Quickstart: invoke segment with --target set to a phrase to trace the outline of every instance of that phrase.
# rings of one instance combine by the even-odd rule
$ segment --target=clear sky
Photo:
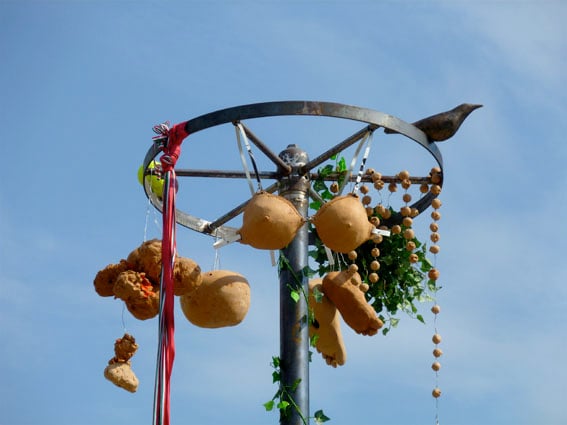
[[[374,1],[58,1],[0,0],[0,132],[5,155],[0,193],[0,424],[89,425],[151,423],[157,320],[138,321],[123,311],[120,301],[97,296],[91,283],[98,270],[125,257],[146,238],[160,237],[159,216],[149,205],[135,175],[151,142],[153,125],[168,120],[175,123],[226,107],[272,100],[323,100],[356,105],[388,113],[410,122],[465,102],[482,103],[453,139],[440,145],[446,170],[441,221],[442,250],[437,259],[443,288],[437,298],[443,309],[437,323],[444,352],[438,385],[444,390],[437,409],[431,394],[436,379],[430,368],[433,326],[428,304],[424,306],[425,325],[402,315],[399,327],[386,336],[362,337],[342,325],[349,358],[344,366],[332,370],[316,355],[311,364],[311,410],[323,409],[334,425],[432,425],[438,412],[441,425],[558,425],[567,423],[567,327],[567,274],[565,264],[567,157],[566,140],[567,2],[546,0]],[[270,358],[279,353],[278,280],[267,253],[235,243],[219,251],[221,267],[244,274],[252,286],[252,304],[246,320],[237,327],[217,330],[200,329],[187,322],[176,304],[176,357],[172,380],[172,423],[206,425],[273,424],[279,419],[261,406],[277,391],[271,380]],[[263,119],[250,125],[276,152],[296,142],[314,157],[359,127],[338,128],[332,119]],[[246,182],[183,181],[178,206],[210,220],[246,198]],[[239,168],[233,129],[225,127],[185,140],[183,164],[197,168]],[[116,388],[102,374],[113,353],[113,342],[127,330],[141,345],[131,364],[141,383],[135,395]],[[422,172],[424,149],[399,141],[407,149],[389,152],[376,135],[371,166],[380,170]],[[196,260],[205,271],[214,267],[213,239],[186,229],[178,229],[178,253]]]

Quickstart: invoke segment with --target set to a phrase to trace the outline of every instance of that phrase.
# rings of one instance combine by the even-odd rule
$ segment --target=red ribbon
[[[164,173],[172,169],[173,169],[179,157],[181,150],[181,144],[188,135],[189,134],[185,129],[185,123],[180,123],[173,126],[168,132],[168,139],[164,149],[164,153],[160,159]]]
[[[185,128],[185,122],[174,126],[167,133],[168,140],[163,149],[164,153],[160,159],[164,175],[163,211],[162,264],[160,287],[159,340],[157,368],[156,375],[156,385],[154,397],[154,425],[170,425],[170,380],[175,354],[174,329],[174,312],[173,273],[176,254],[175,222],[175,214],[176,178],[174,168],[181,151],[181,143],[188,134]]]

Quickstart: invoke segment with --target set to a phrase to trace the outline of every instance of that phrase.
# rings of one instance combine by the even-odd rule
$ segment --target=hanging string
[[[164,187],[162,216],[163,220],[162,237],[162,266],[160,284],[159,324],[158,333],[158,344],[154,393],[154,406],[153,425],[170,425],[170,380],[175,354],[174,331],[174,315],[173,272],[176,253],[175,215],[176,177],[174,168],[181,151],[181,143],[188,134],[185,129],[185,123],[179,124],[170,129],[166,122],[165,123],[154,127],[154,131],[159,135],[153,139],[161,147],[164,152],[160,159],[163,170]]]
[[[364,154],[363,155],[358,173],[356,180],[355,185],[353,189],[353,193],[354,193],[358,192],[362,177],[364,173],[365,165],[369,155],[371,147],[373,137],[373,132],[369,132],[366,137],[367,138],[367,142]]]
[[[248,138],[242,124],[238,122],[234,124],[235,126],[238,146],[242,164],[244,169],[250,189],[252,196],[255,193],[248,168],[246,159],[243,151],[242,142],[243,141],[247,151],[254,170],[258,188],[257,187],[258,192],[262,190],[261,180],[259,176],[259,172],[257,166]]]
[[[212,269],[215,270],[219,270],[220,268],[220,254],[218,249],[215,249],[215,252],[213,265]],[[219,240],[217,237],[215,242],[216,244]]]
[[[362,148],[366,143],[369,137],[372,132],[368,131],[361,140],[358,145],[356,149],[346,174],[342,181],[339,184],[339,190],[336,196],[340,196],[350,179],[351,174],[358,159],[358,157]]]
[[[242,145],[243,140],[254,170],[257,183],[257,191],[263,191],[262,186],[255,158],[252,151],[248,138],[244,129],[240,122],[234,123],[237,137],[237,142],[241,160],[251,193],[252,196],[256,193],[254,189],[243,150]],[[276,259],[274,251],[270,250],[270,261],[273,268],[277,265]]]
[[[125,334],[127,330],[126,325],[125,316],[126,304],[124,303],[122,303],[122,313],[121,315],[123,330]]]

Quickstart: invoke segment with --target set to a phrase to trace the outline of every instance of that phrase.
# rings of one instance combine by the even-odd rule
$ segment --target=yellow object
[[[146,176],[145,178],[151,190],[157,197],[162,198],[163,196],[164,184],[164,180],[158,175],[151,174]],[[138,179],[139,183],[143,185],[144,171],[143,166],[140,166],[138,170]],[[153,161],[148,165],[148,170],[153,170],[162,165],[159,162]]]

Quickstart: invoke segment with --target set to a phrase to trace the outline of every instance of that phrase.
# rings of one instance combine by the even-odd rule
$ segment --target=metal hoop
[[[442,178],[443,162],[441,153],[435,142],[429,142],[426,135],[415,126],[391,115],[365,108],[329,102],[307,101],[277,101],[275,102],[257,103],[227,108],[199,116],[186,122],[185,129],[189,135],[218,125],[237,122],[248,119],[278,116],[323,116],[357,121],[368,124],[366,128],[328,150],[303,166],[300,171],[306,174],[333,155],[345,149],[357,141],[357,135],[369,130],[373,131],[380,127],[394,131],[411,139],[427,150],[434,158],[441,170],[441,180],[437,185],[442,186]],[[176,210],[176,220],[178,224],[199,232],[222,238],[231,238],[238,230],[223,224],[237,215],[245,208],[246,201],[213,222],[193,216],[180,210]],[[264,153],[278,165],[276,172],[260,173],[261,177],[268,177],[278,180],[290,173],[290,169],[284,165],[264,146]],[[162,152],[159,145],[155,144],[150,147],[144,159],[143,166],[146,174],[151,162]],[[421,212],[427,209],[436,195],[429,193],[410,206]],[[152,192],[148,183],[145,179],[144,189],[152,204],[161,212],[163,207],[162,200]],[[177,176],[205,176],[207,172],[195,170],[177,170]],[[240,173],[216,171],[214,176],[223,177],[242,177]],[[399,212],[387,222],[392,224],[402,221]],[[269,192],[275,192],[279,186],[277,182],[265,189]],[[316,174],[311,173],[310,178],[317,178]],[[253,139],[254,135],[251,133],[247,135]]]

